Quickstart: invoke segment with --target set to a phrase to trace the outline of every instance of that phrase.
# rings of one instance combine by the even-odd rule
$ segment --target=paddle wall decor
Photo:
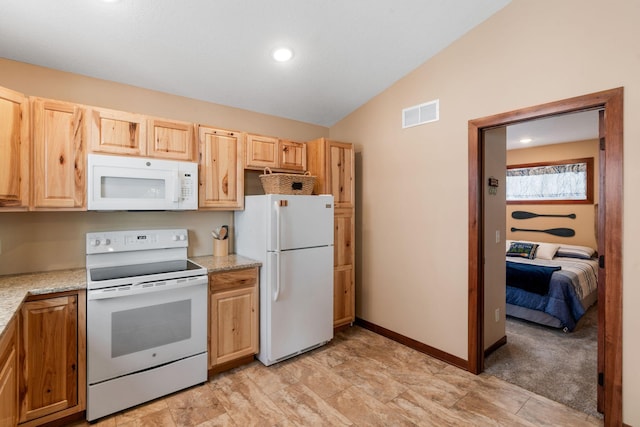
[[[540,217],[552,217],[565,218],[576,219],[576,213],[566,214],[537,214],[532,212],[524,211],[515,211],[511,213],[512,218],[521,220],[524,219],[528,219]]]
[[[550,234],[555,236],[564,237],[571,237],[575,236],[575,230],[568,228],[563,228],[541,229],[525,229],[512,227],[510,231],[515,232],[519,231],[526,232],[538,232]]]

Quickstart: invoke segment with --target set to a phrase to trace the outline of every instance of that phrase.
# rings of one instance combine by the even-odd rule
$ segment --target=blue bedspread
[[[552,275],[555,271],[561,270],[561,266],[543,266],[506,261],[506,283],[510,286],[516,287],[537,294],[544,295],[549,292],[549,286]]]
[[[551,278],[549,286],[549,292],[545,295],[541,295],[511,286],[507,282],[506,293],[506,302],[512,304],[525,307],[536,310],[542,311],[558,318],[568,330],[573,331],[578,320],[584,315],[585,311],[570,279],[567,275],[554,273]]]

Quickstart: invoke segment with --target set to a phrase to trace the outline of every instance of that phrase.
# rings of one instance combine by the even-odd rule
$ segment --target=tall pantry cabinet
[[[307,167],[312,176],[317,176],[313,194],[333,194],[334,200],[334,328],[352,324],[355,318],[355,185],[354,178],[355,172],[354,149],[352,144],[320,138],[307,143]]]

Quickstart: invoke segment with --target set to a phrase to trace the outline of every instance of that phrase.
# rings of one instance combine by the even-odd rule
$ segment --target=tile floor
[[[195,387],[105,418],[93,425],[102,427],[181,426],[337,426],[341,425],[378,426],[602,426],[602,421],[527,391],[486,374],[476,376],[359,327],[353,327],[340,333],[326,346],[268,368],[257,362],[212,377],[207,384]],[[73,427],[87,426],[87,422],[76,422]]]

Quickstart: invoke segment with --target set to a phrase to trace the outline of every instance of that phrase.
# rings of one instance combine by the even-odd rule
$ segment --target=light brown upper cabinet
[[[199,194],[198,201],[200,209],[235,210],[244,209],[244,173],[242,163],[244,143],[243,133],[239,132],[218,129],[199,125],[198,133],[200,158],[198,180],[199,178]]]
[[[147,156],[152,157],[178,160],[189,161],[195,161],[194,136],[194,125],[191,123],[155,118],[147,118],[148,125],[147,134],[148,139],[147,148]]]
[[[146,125],[146,121],[145,116],[137,114],[129,113],[115,110],[93,107],[91,110],[91,138],[90,151],[100,153],[140,156],[146,156],[147,152]]]
[[[320,138],[307,143],[308,163],[308,168],[312,175],[317,177],[314,189],[314,194],[333,194],[336,208],[354,208],[355,204],[354,163],[354,152],[353,145],[348,143],[333,141],[324,138]]]
[[[92,107],[91,134],[90,152],[149,157],[187,161],[196,161],[196,155],[194,133],[194,127],[192,123],[157,118],[144,115],[125,112],[95,107]]]
[[[262,170],[266,167],[275,170],[298,172],[304,172],[306,167],[306,146],[302,143],[265,136],[252,134],[248,134],[246,138],[246,147],[245,168]]]
[[[22,94],[0,86],[0,210],[27,210],[29,203],[29,169],[30,155],[29,132],[29,99]]]
[[[60,208],[67,209],[86,209],[86,149],[88,128],[86,110],[82,105],[53,100],[37,98],[31,98],[32,114],[33,157],[32,162],[32,200],[31,204],[34,209]]]
[[[280,139],[278,148],[279,156],[279,168],[294,171],[304,172],[306,167],[306,145],[302,143]]]

